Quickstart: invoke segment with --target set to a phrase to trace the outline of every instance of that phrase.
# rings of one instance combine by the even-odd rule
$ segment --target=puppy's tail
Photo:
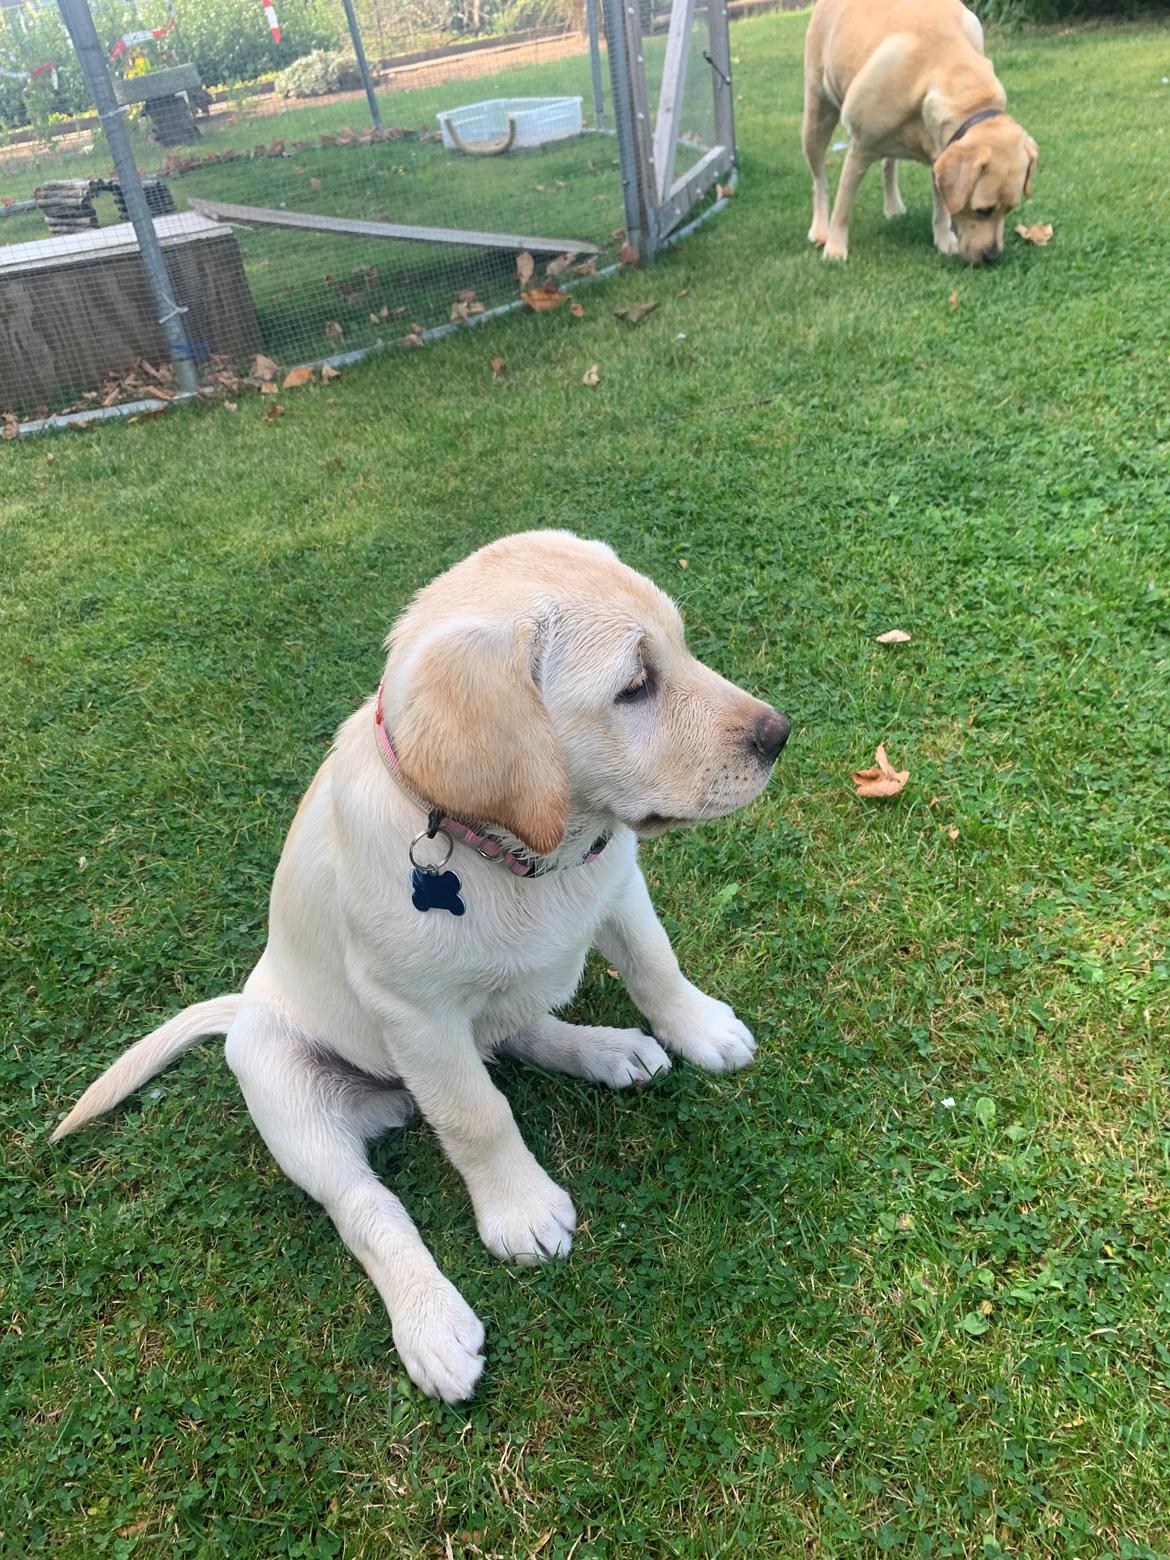
[[[69,1114],[53,1131],[50,1141],[55,1142],[110,1109],[172,1062],[177,1056],[208,1036],[226,1033],[238,1013],[243,994],[235,993],[192,1005],[136,1043],[91,1084]]]

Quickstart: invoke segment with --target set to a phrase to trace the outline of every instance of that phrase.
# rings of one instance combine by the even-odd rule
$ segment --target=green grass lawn
[[[742,184],[728,210],[654,268],[589,290],[585,318],[520,316],[286,395],[275,421],[260,400],[0,447],[3,524],[3,917],[4,1307],[0,1551],[14,1556],[806,1556],[1153,1557],[1169,1554],[1170,1326],[1167,999],[1170,455],[1170,197],[1165,176],[1170,30],[1121,26],[992,37],[1012,105],[1043,149],[1029,220],[1056,224],[1048,250],[1011,243],[999,269],[972,273],[931,250],[928,175],[909,170],[906,219],[884,223],[877,177],[861,191],[847,268],[828,267],[807,245],[808,183],[799,148],[801,17],[762,17],[734,28]],[[643,1094],[616,1096],[509,1064],[499,1074],[529,1144],[578,1204],[582,1227],[566,1264],[513,1271],[485,1255],[461,1183],[421,1125],[379,1145],[374,1159],[489,1330],[482,1395],[462,1411],[422,1399],[399,1369],[379,1300],[319,1209],[275,1171],[214,1044],[190,1056],[108,1119],[54,1149],[46,1133],[86,1083],[127,1044],[187,1001],[238,988],[264,943],[266,894],[286,827],[336,725],[377,682],[382,634],[417,585],[488,538],[535,523],[602,537],[681,599],[695,651],[792,713],[796,730],[769,792],[746,814],[646,848],[645,870],[687,972],[735,1006],[761,1040],[752,1072],[716,1080],[683,1066]],[[883,739],[911,782],[891,803],[857,801],[848,781]],[[632,1022],[618,984],[593,962],[572,1012],[587,1021]],[[653,298],[662,307],[634,330],[609,311]],[[892,626],[913,634],[901,648],[872,642]]]

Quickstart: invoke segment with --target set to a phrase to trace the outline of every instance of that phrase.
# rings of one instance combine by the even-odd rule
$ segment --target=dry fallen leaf
[[[582,383],[588,387],[596,387],[600,380],[599,365],[593,363],[582,378]]]
[[[424,339],[420,333],[416,331],[412,331],[403,336],[403,344],[412,348],[423,348],[425,345]]]
[[[234,411],[238,408],[238,403],[231,401],[225,401],[222,403],[224,408],[230,411]]]
[[[298,388],[313,381],[313,369],[305,364],[291,369],[282,382],[282,388],[286,390]]]
[[[638,259],[638,253],[634,246],[628,243],[623,243],[619,251],[619,260],[623,266],[632,266],[636,264]]]
[[[525,288],[531,280],[535,269],[535,263],[532,256],[526,251],[521,251],[517,258],[516,273],[521,289]]]
[[[960,831],[957,826],[951,826],[947,828],[947,833],[948,837],[952,842],[958,839]]]
[[[261,383],[260,388],[262,394],[271,395],[276,395],[278,392],[278,386],[273,382],[268,381]]]
[[[1030,226],[1016,225],[1015,232],[1028,243],[1042,247],[1048,245],[1052,239],[1054,234],[1053,224],[1035,224]]]
[[[547,279],[554,279],[562,275],[574,265],[577,255],[577,251],[565,253],[547,263],[545,273]]]
[[[631,325],[637,325],[643,320],[659,308],[660,304],[658,300],[633,305],[613,311],[615,318],[620,319]]]
[[[341,375],[339,370],[329,363],[325,363],[321,369],[321,378],[323,382],[327,382],[339,379]]]
[[[317,177],[310,177],[310,188],[314,191],[319,191],[321,187],[321,180]]]
[[[948,297],[948,305],[952,311],[957,309],[959,299],[957,290],[953,288]]]
[[[893,629],[875,637],[875,642],[882,644],[897,644],[910,642],[911,634],[899,629]]]
[[[570,314],[576,318],[583,318],[586,314],[583,306],[579,301],[574,299],[570,305]]]
[[[529,307],[539,312],[547,312],[570,300],[568,296],[554,285],[538,288],[534,288],[520,294],[522,299]]]
[[[493,380],[498,380],[501,376],[506,366],[506,360],[502,357],[497,356],[490,359],[490,364]]]
[[[342,326],[336,321],[331,320],[326,322],[325,327],[325,333],[328,338],[335,341],[339,341],[343,339],[344,333]]]
[[[853,773],[852,779],[859,797],[888,797],[896,795],[903,789],[909,778],[909,771],[897,771],[890,765],[884,745],[878,745],[875,755],[877,762],[875,767]]]
[[[679,568],[685,571],[688,567],[688,558],[682,557],[677,560]]]
[[[734,186],[716,183],[716,197],[720,200],[733,197],[735,193]]]
[[[280,417],[284,414],[283,408],[277,403],[273,402],[269,406],[265,414],[265,420],[273,420]]]
[[[274,380],[279,371],[278,366],[272,359],[261,354],[257,354],[254,359],[252,367],[252,376],[263,381]]]

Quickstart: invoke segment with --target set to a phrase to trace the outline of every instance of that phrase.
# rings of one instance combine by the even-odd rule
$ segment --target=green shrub
[[[359,87],[362,83],[354,56],[323,50],[315,50],[294,62],[275,76],[274,85],[276,92],[284,97],[299,98],[315,97]]]
[[[966,0],[983,20],[998,23],[1038,22],[1044,23],[1095,16],[1119,16],[1130,17],[1153,11],[1166,11],[1170,6],[1170,0]]]

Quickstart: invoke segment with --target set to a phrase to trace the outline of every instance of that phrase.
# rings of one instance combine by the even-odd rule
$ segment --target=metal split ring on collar
[[[430,874],[435,874],[442,870],[450,859],[454,849],[453,838],[443,827],[434,830],[424,829],[411,840],[408,851],[410,863],[415,868]],[[419,862],[415,855],[415,848],[421,841],[437,839],[441,836],[446,842],[446,853],[438,863]]]

